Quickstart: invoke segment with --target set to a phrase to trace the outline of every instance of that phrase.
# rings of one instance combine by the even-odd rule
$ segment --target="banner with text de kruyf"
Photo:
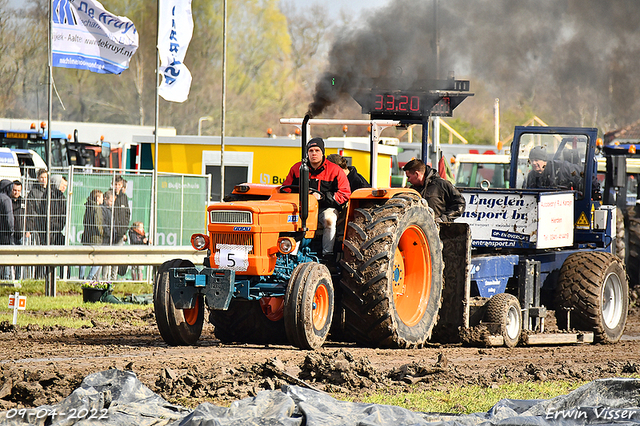
[[[53,0],[52,54],[53,66],[57,67],[82,69],[105,74],[109,73],[118,74],[128,68],[130,61],[138,46],[138,33],[133,23],[128,18],[116,16],[105,10],[101,3],[96,0]]]
[[[161,64],[159,71],[162,76],[162,81],[157,91],[166,101],[183,102],[187,100],[192,79],[190,72],[183,63],[193,31],[193,22],[191,8],[191,0],[160,0],[160,7],[158,45]]]

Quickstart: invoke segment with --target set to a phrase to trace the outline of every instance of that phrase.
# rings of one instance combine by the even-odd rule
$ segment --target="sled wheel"
[[[284,323],[287,336],[291,344],[302,349],[316,349],[321,347],[324,343],[330,330],[335,302],[333,286],[330,273],[327,266],[313,262],[309,262],[298,265],[292,274],[285,296],[284,315]]]
[[[344,243],[344,257],[341,263],[343,270],[341,286],[345,320],[345,333],[354,340],[363,344],[378,347],[411,348],[423,346],[430,336],[437,319],[442,297],[443,275],[442,246],[432,212],[418,193],[408,191],[386,200],[383,204],[364,202],[354,209],[353,217],[347,225],[347,233]]]
[[[164,263],[159,267],[155,277],[154,286],[154,310],[159,331],[163,339],[167,344],[172,346],[185,345],[192,345],[197,342],[201,334],[204,322],[204,307],[202,296],[198,297],[194,308],[182,310],[183,309],[176,309],[170,295],[169,275],[171,268],[186,267],[193,267],[194,265],[190,261],[178,259],[174,259]]]
[[[485,315],[485,322],[499,324],[499,333],[503,338],[505,346],[511,348],[516,346],[519,342],[522,330],[522,320],[520,304],[516,297],[507,293],[500,293],[491,297],[487,303],[487,309]]]
[[[567,328],[567,315],[569,315],[569,327],[585,331],[593,331],[595,342],[614,343],[618,341],[622,335],[626,322],[629,300],[627,279],[621,259],[614,255],[603,252],[585,252],[570,255],[565,261],[560,271],[556,304],[556,315],[559,327]]]

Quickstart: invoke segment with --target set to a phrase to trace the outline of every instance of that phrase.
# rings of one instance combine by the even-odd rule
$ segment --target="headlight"
[[[288,254],[292,252],[295,248],[296,244],[294,239],[290,237],[282,237],[278,239],[278,249],[280,253],[284,254]]]
[[[208,236],[201,234],[194,234],[191,238],[191,243],[195,250],[204,250],[208,248],[209,244],[209,240]]]

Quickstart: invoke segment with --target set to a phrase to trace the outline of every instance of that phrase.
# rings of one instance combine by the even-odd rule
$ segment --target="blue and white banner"
[[[193,23],[191,7],[191,0],[160,0],[160,7],[158,45],[161,65],[159,71],[162,76],[162,81],[157,91],[166,101],[183,102],[187,100],[192,79],[190,72],[183,63],[193,31]]]
[[[130,61],[138,46],[138,33],[133,23],[127,18],[113,15],[104,9],[101,3],[95,0],[53,0],[53,13],[52,42],[53,66],[88,70],[99,73],[106,73],[119,74],[128,68]]]

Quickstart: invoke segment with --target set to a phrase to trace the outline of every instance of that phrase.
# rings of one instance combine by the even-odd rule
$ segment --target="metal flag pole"
[[[225,135],[226,101],[226,76],[227,54],[227,0],[223,0],[223,51],[222,74],[222,85],[221,118],[221,155],[220,159],[221,181],[221,192],[220,201],[223,201],[225,188],[224,181],[225,181],[224,158],[224,153],[225,143],[224,139]]]
[[[51,145],[52,133],[51,129],[53,84],[52,67],[52,42],[53,28],[52,24],[53,20],[53,0],[50,0],[49,5],[48,30],[48,107],[47,130],[46,153],[46,161],[49,173],[47,183],[45,186],[47,214],[46,215],[46,244],[50,245],[50,218],[51,212],[50,208],[51,202],[51,195],[50,174],[52,166],[51,159],[52,161]],[[56,297],[56,292],[55,267],[45,267],[45,295]],[[43,244],[42,240],[39,244]]]
[[[159,42],[160,20],[161,0],[158,0],[157,4],[156,51],[156,73],[155,96],[154,150],[153,165],[152,190],[152,206],[151,210],[150,227],[153,238],[150,240],[152,244],[157,245],[157,181],[158,159],[158,148],[159,108],[159,94],[160,76],[159,71],[160,63]]]

